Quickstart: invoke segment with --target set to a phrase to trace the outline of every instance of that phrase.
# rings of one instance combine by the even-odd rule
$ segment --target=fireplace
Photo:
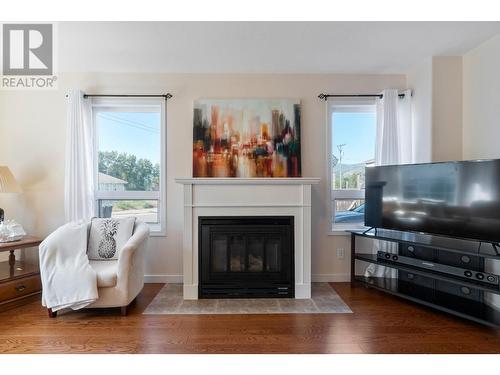
[[[183,220],[183,298],[187,300],[196,300],[210,290],[216,292],[225,289],[233,291],[240,289],[239,293],[246,288],[254,293],[254,297],[260,289],[261,294],[268,295],[269,285],[273,285],[272,292],[276,297],[278,287],[288,288],[288,296],[297,299],[307,299],[311,297],[311,196],[312,186],[319,183],[318,178],[176,178],[176,182],[183,185],[183,205],[184,209]],[[287,263],[292,270],[289,281],[285,274],[274,273],[275,280],[264,280],[269,272],[249,271],[245,267],[245,272],[239,271],[240,281],[235,281],[237,275],[224,275],[230,272],[212,272],[208,268],[202,289],[202,264],[210,264],[202,261],[201,230],[200,219],[259,219],[264,231],[269,230],[272,225],[265,225],[264,219],[293,219],[289,235],[291,246],[282,247],[283,251],[288,251],[292,263]],[[280,271],[286,273],[283,267],[286,263],[280,262]],[[239,225],[236,229],[240,229],[246,225]],[[263,287],[266,283],[268,287],[258,288],[254,286]],[[287,291],[282,288],[281,293]],[[216,293],[208,295],[213,297]]]
[[[199,279],[198,298],[243,298],[247,297],[258,298],[274,297],[295,298],[294,277],[294,216],[256,216],[238,217],[217,216],[203,217],[199,216],[198,220],[199,250]]]

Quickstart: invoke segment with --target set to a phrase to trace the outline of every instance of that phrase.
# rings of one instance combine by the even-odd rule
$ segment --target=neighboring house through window
[[[102,217],[124,217],[133,216],[149,224],[152,234],[164,234],[165,228],[165,104],[163,99],[121,98],[111,99],[93,99],[92,105],[95,134],[95,171],[97,190],[95,194],[97,202],[97,216]]]
[[[331,232],[342,232],[348,229],[360,228],[364,226],[364,211],[365,167],[374,165],[376,130],[376,109],[374,100],[358,99],[340,99],[328,101],[328,158],[329,194],[331,198]]]
[[[128,182],[100,172],[98,172],[98,190],[101,191],[124,191],[126,190],[125,186]]]

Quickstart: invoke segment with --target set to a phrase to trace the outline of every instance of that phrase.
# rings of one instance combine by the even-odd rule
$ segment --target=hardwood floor
[[[351,288],[348,283],[337,283],[332,285],[352,310],[354,314],[287,314],[265,315],[181,315],[175,316],[141,315],[143,311],[163,284],[147,284],[127,317],[121,317],[118,309],[71,312],[61,314],[55,319],[49,319],[45,310],[38,301],[0,313],[0,353],[500,353],[500,330],[495,330],[417,305],[362,286]]]

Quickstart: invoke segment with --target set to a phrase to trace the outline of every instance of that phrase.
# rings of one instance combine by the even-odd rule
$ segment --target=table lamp
[[[20,187],[10,170],[7,166],[0,166],[0,193],[18,193],[22,191],[21,187]],[[4,221],[4,210],[0,207],[0,223]]]

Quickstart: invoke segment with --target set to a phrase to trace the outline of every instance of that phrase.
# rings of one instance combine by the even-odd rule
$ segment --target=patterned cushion
[[[119,253],[128,240],[132,235],[135,222],[134,216],[129,218],[93,218],[91,223],[90,230],[87,253],[90,260],[114,260],[119,258]]]

